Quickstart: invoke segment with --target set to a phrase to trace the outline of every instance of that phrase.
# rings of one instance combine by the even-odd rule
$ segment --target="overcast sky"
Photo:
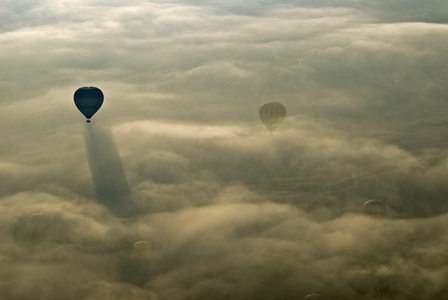
[[[448,86],[448,1],[388,0],[217,1],[213,0],[158,1],[52,0],[30,1],[0,0],[0,298],[5,300],[92,299],[211,300],[285,300],[302,299],[309,293],[320,293],[324,299],[448,299]],[[106,95],[103,106],[88,125],[74,104],[73,93],[81,86],[97,86]],[[286,109],[286,119],[272,135],[258,118],[258,107],[268,101],[282,102]],[[372,219],[361,214],[364,202],[377,198],[387,205],[386,219]],[[133,244],[143,239],[153,245],[150,256],[134,252]]]

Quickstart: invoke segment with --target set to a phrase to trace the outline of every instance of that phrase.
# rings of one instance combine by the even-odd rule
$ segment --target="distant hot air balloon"
[[[370,200],[366,201],[363,207],[363,214],[371,216],[381,218],[385,217],[387,211],[386,206],[382,201],[373,199],[374,200]]]
[[[137,241],[133,246],[133,253],[139,256],[144,256],[149,255],[152,249],[152,245],[149,242],[145,241]]]
[[[286,114],[286,110],[284,106],[277,102],[267,102],[260,106],[259,111],[259,115],[260,119],[267,128],[271,133],[276,130],[277,127],[282,123],[285,118]]]
[[[12,231],[13,236],[17,241],[25,243],[38,244],[50,237],[50,225],[49,220],[44,214],[40,213],[32,213],[34,214],[19,217],[15,225],[13,226]]]
[[[75,91],[74,100],[75,104],[81,113],[87,118],[87,122],[90,122],[90,118],[98,111],[102,104],[104,99],[104,96],[101,90],[95,87],[82,87]]]
[[[119,280],[141,286],[145,285],[151,277],[151,261],[150,257],[152,248],[151,244],[146,241],[137,241],[133,246],[125,257],[119,262],[118,269],[118,274]]]
[[[323,300],[323,297],[320,295],[316,293],[313,293],[308,295],[303,299],[306,300]]]

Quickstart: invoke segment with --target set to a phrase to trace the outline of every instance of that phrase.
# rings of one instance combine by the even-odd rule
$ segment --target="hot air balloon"
[[[145,241],[137,241],[133,246],[133,255],[136,257],[142,258],[147,257],[151,254],[152,246],[149,242]]]
[[[306,300],[323,300],[323,297],[320,295],[316,293],[313,293],[308,295],[303,299]]]
[[[151,251],[152,246],[151,245],[149,242],[145,241],[137,241],[133,246],[133,250],[137,252],[142,252]]]
[[[366,201],[363,207],[363,213],[366,215],[381,218],[385,217],[387,211],[386,206],[382,201],[373,199],[374,200],[370,200]]]
[[[119,280],[137,285],[142,286],[146,284],[150,278],[151,274],[151,261],[150,256],[152,247],[151,244],[146,241],[137,241],[133,246],[125,257],[119,262],[118,267],[118,274]]]
[[[104,99],[104,96],[101,90],[95,87],[82,87],[75,91],[74,100],[75,104],[81,113],[87,118],[87,122],[90,122],[90,118],[98,111],[102,104]]]
[[[31,215],[25,216],[21,216],[17,221],[12,230],[13,236],[16,239],[20,242],[27,243],[35,244],[39,244],[50,236],[50,225],[48,217],[41,213],[34,213]]]
[[[267,102],[260,106],[259,111],[259,115],[260,119],[267,128],[271,133],[275,131],[278,126],[282,123],[285,118],[286,114],[286,110],[284,106],[277,102]]]

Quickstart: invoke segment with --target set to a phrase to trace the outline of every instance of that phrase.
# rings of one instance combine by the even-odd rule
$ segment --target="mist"
[[[354,299],[423,300],[448,298],[447,214],[448,210],[447,85],[448,7],[442,0],[429,3],[410,1],[254,1],[243,4],[217,1],[94,1],[54,0],[18,2],[0,0],[0,41],[2,45],[0,89],[0,300],[70,299],[140,299],[161,300],[218,299],[297,300],[316,292],[326,299]],[[98,86],[105,95],[103,105],[88,125],[74,104],[73,93],[81,86]],[[286,108],[286,118],[271,135],[257,113],[263,102],[279,102]],[[372,218],[363,214],[363,204],[372,199],[381,200],[388,209],[384,218]],[[135,246],[138,241],[150,243],[146,252]]]

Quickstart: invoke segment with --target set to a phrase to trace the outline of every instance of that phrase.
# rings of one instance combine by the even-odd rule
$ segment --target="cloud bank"
[[[447,113],[446,5],[441,1],[422,3],[403,1],[262,1],[242,3],[213,1],[56,1],[2,2],[0,37],[2,47],[0,85],[0,262],[0,299],[302,299],[313,291],[328,299],[444,299],[447,295],[446,227],[448,166],[446,145]],[[106,100],[88,128],[72,102],[75,89],[89,85],[100,87]],[[265,101],[279,101],[287,108],[287,118],[272,136],[258,119],[258,107]],[[363,203],[370,199],[381,199],[388,207],[386,219],[368,219],[361,214]],[[149,241],[153,248],[150,256],[142,256],[132,248],[136,241]],[[131,213],[116,203],[133,204]]]

